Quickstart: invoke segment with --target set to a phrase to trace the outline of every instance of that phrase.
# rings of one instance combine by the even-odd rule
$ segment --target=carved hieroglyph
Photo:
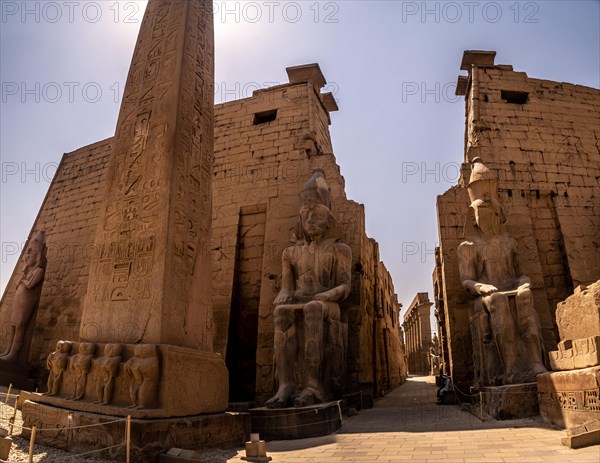
[[[473,221],[473,232],[465,235],[467,239],[458,246],[458,258],[460,277],[463,287],[476,297],[470,315],[470,321],[473,343],[476,385],[489,386],[504,384],[514,384],[534,381],[537,374],[545,372],[539,317],[534,309],[529,278],[519,272],[517,254],[516,241],[500,229],[504,219],[504,213],[497,199],[497,182],[493,173],[485,167],[479,158],[474,158],[468,190],[471,202],[469,213]]]
[[[213,156],[213,78],[214,72],[212,3],[207,1],[181,1],[153,0],[148,3],[129,73],[115,135],[113,153],[107,181],[107,189],[95,239],[95,249],[83,311],[80,333],[81,339],[94,342],[165,343],[211,351],[210,265],[211,183]]]
[[[45,235],[45,231],[41,231],[30,241],[25,252],[25,263],[22,274],[18,280],[12,307],[11,330],[10,334],[11,338],[8,350],[0,358],[0,362],[12,363],[17,362],[22,351],[25,346],[27,328],[35,313],[39,300],[46,268],[46,257],[47,251]]]
[[[282,288],[275,300],[274,320],[275,328],[274,340],[275,362],[277,371],[278,389],[277,394],[266,402],[266,407],[279,408],[291,405],[304,406],[322,402],[340,394],[345,356],[344,328],[341,322],[339,302],[348,296],[350,291],[351,251],[348,246],[338,241],[333,232],[334,218],[330,210],[331,204],[330,193],[322,170],[317,170],[306,184],[300,195],[300,241],[284,251],[282,259]]]

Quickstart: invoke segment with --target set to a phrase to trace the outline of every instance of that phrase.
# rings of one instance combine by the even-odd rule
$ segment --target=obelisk
[[[210,331],[211,314],[210,287],[211,182],[213,159],[213,99],[214,51],[212,2],[208,0],[149,0],[135,49],[114,137],[103,205],[99,217],[79,339],[58,341],[56,350],[49,355],[49,394],[31,394],[22,411],[25,426],[57,429],[52,433],[40,433],[39,442],[71,450],[108,452],[111,457],[122,459],[124,447],[107,445],[125,439],[118,417],[131,417],[131,443],[134,461],[154,462],[159,453],[172,447],[195,449],[209,444],[230,446],[242,441],[250,428],[247,416],[224,413],[228,403],[228,373],[222,357],[212,351]],[[86,427],[86,433],[72,432],[80,426]],[[88,428],[89,423],[102,425]]]
[[[95,238],[94,254],[82,316],[80,338],[84,341],[169,344],[212,351],[209,329],[211,320],[210,287],[211,184],[213,157],[213,115],[214,49],[212,3],[206,0],[149,0],[135,49],[116,129],[105,198]]]
[[[211,182],[213,158],[213,101],[214,49],[212,3],[207,0],[149,0],[133,57],[113,143],[104,199],[98,223],[79,339],[61,341],[47,360],[53,379],[52,394],[36,397],[35,401],[66,409],[112,416],[130,416],[140,419],[184,417],[223,412],[227,408],[228,372],[221,356],[212,352],[210,331],[211,313],[211,264],[209,251],[211,228]],[[108,380],[112,385],[102,399],[98,395]]]

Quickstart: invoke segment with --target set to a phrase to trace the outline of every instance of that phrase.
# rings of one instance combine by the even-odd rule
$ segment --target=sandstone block
[[[600,336],[600,281],[578,291],[558,305],[556,316],[561,340],[573,340],[581,338],[588,338],[594,336]]]

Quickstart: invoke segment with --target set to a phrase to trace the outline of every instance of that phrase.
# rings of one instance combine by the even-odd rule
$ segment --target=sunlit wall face
[[[215,99],[216,103],[247,97],[256,89],[287,82],[286,67],[318,61],[341,110],[331,115],[334,151],[345,178],[349,197],[366,205],[367,232],[380,242],[381,256],[392,273],[400,301],[407,306],[416,292],[431,291],[431,279],[437,235],[435,197],[456,184],[463,155],[464,125],[464,100],[453,95],[463,49],[497,50],[496,63],[507,63],[533,77],[599,87],[600,48],[599,15],[600,3],[594,1],[468,2],[257,1],[253,2],[215,1]],[[126,1],[2,1],[0,15],[0,154],[2,165],[0,189],[0,237],[1,245],[0,288],[4,290],[62,154],[113,135],[122,92],[146,2]]]

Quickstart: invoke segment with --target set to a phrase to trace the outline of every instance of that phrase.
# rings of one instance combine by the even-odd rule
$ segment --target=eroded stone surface
[[[573,428],[600,419],[600,366],[589,368],[569,371],[555,372],[540,375],[537,380],[540,409],[540,414],[544,420],[559,426],[567,428]]]
[[[126,344],[118,345],[121,353],[118,357],[104,357],[103,352],[113,354],[117,352],[115,343],[96,345],[96,356],[91,360],[85,383],[81,382],[80,374],[73,365],[80,349],[90,343],[68,342],[59,341],[60,347],[69,346],[69,351],[51,355],[58,364],[67,366],[50,377],[53,381],[50,394],[35,394],[28,398],[33,401],[70,409],[106,415],[126,416],[130,415],[137,418],[151,418],[185,416],[219,412],[227,408],[228,400],[227,394],[228,372],[221,357],[217,354],[176,346],[166,345]],[[107,360],[113,377],[107,381]]]
[[[588,286],[582,286],[577,289],[574,294],[570,296],[564,301],[558,304],[556,313],[557,321],[561,341],[600,336],[600,280]]]
[[[518,384],[494,387],[485,387],[481,388],[483,407],[486,413],[496,419],[502,420],[520,418],[538,415],[539,411],[537,392],[537,383],[532,383]]]

